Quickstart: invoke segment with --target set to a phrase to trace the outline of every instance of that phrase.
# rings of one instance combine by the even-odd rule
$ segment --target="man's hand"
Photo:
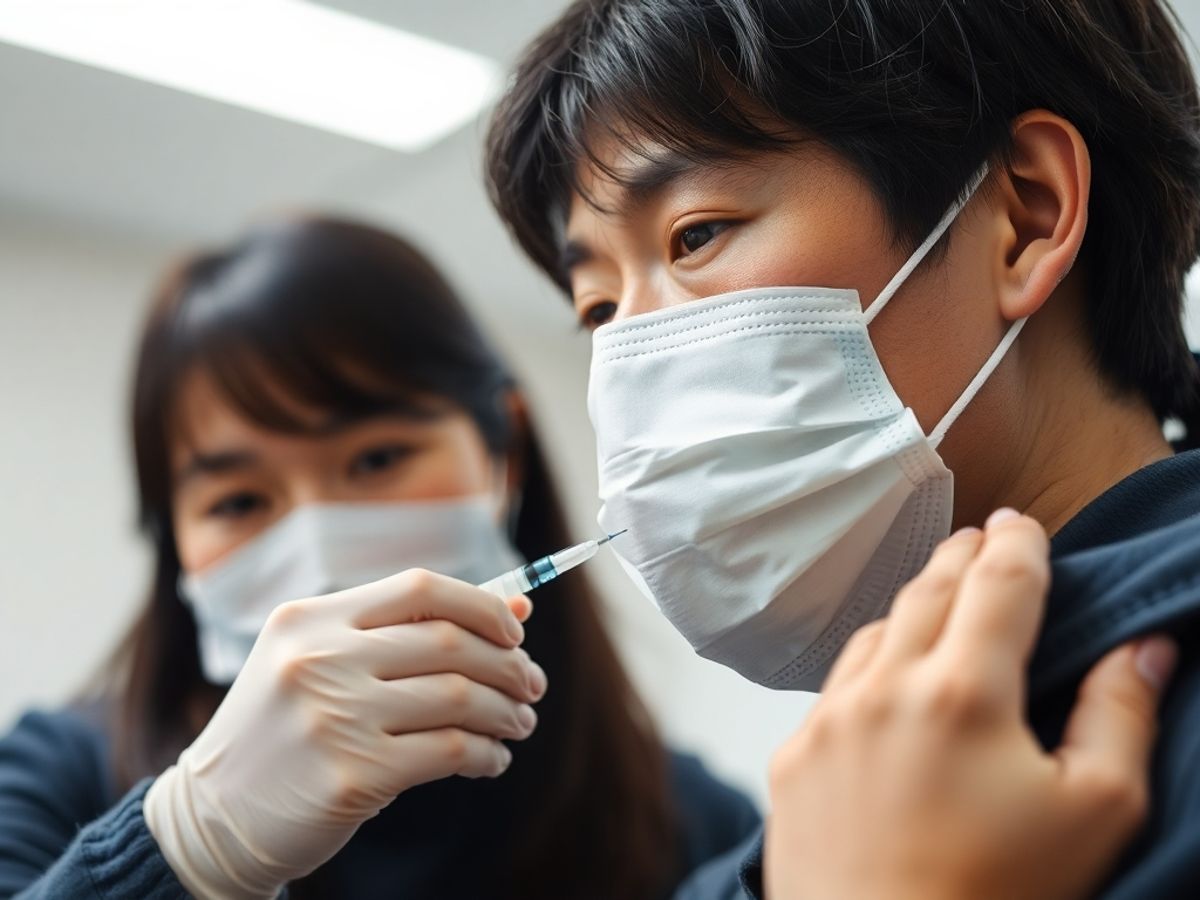
[[[921,574],[900,593],[888,618],[862,629],[845,648],[808,720],[773,760],[766,860],[767,887],[771,900],[904,900],[1080,898],[1100,882],[1147,812],[1147,760],[1156,734],[1156,708],[1177,656],[1174,644],[1161,637],[1118,648],[1098,663],[1083,684],[1061,747],[1044,753],[1024,721],[1025,670],[1042,618],[1049,582],[1048,539],[1037,522],[1005,509],[992,517],[985,532],[966,530],[944,542]]]

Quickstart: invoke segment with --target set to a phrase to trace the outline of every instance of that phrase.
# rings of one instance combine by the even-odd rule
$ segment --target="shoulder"
[[[1057,553],[1053,561],[1053,578],[1045,625],[1030,668],[1031,692],[1034,698],[1072,688],[1104,653],[1120,644],[1149,633],[1162,632],[1178,636],[1182,643],[1200,616],[1200,515],[1194,514],[1143,532],[1121,535],[1105,543],[1098,542]]]
[[[747,795],[713,776],[700,760],[692,755],[672,752],[670,756],[670,779],[685,843],[688,868],[693,869],[735,847],[757,831],[761,820],[757,808]]]
[[[0,741],[0,798],[19,796],[26,799],[39,797],[86,821],[111,805],[113,787],[109,771],[108,739],[100,717],[93,708],[80,707],[51,711],[36,710],[25,713]]]

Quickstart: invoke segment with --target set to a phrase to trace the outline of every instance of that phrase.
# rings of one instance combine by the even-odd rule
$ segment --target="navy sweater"
[[[1053,581],[1046,619],[1030,671],[1029,719],[1044,746],[1056,747],[1082,678],[1106,652],[1135,637],[1158,632],[1173,634],[1181,644],[1181,660],[1161,710],[1161,729],[1152,765],[1150,817],[1145,827],[1097,896],[1106,900],[1146,900],[1150,898],[1200,898],[1200,451],[1192,451],[1144,468],[1093,501],[1052,539]],[[736,849],[700,869],[679,891],[675,900],[757,900],[762,897],[762,836],[752,836]]]
[[[173,900],[187,895],[162,856],[142,817],[141,802],[150,779],[119,797],[111,773],[109,741],[101,719],[91,710],[70,710],[53,713],[29,712],[0,743],[0,896],[61,900]],[[480,900],[497,895],[488,865],[503,864],[505,811],[511,801],[502,778],[491,781],[448,780],[413,789],[365,825],[322,871],[335,897],[386,897]],[[715,780],[693,756],[672,755],[671,778],[680,821],[684,870],[689,871],[722,854],[756,829],[760,819],[748,798]]]

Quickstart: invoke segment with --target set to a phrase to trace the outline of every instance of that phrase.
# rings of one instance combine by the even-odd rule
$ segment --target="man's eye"
[[[580,321],[583,327],[589,330],[593,330],[613,320],[617,310],[617,304],[612,301],[601,301],[589,305],[580,312]]]
[[[414,447],[397,444],[393,444],[372,448],[360,454],[351,463],[350,471],[352,475],[369,475],[390,469],[409,456],[414,452]]]
[[[720,222],[706,222],[691,226],[680,232],[678,237],[679,249],[679,257],[694,253],[703,247],[724,230],[728,227],[728,223]]]
[[[267,503],[265,496],[247,491],[242,491],[225,496],[210,507],[208,515],[213,517],[229,519],[240,519],[266,507]]]

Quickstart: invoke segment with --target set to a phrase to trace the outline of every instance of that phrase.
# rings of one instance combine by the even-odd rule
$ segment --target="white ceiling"
[[[185,240],[208,239],[228,234],[256,214],[286,206],[337,206],[353,211],[377,195],[380,184],[404,199],[406,186],[479,178],[475,151],[481,129],[477,123],[422,154],[409,156],[0,43],[0,206],[105,224],[109,227]],[[328,5],[391,24],[487,55],[507,65],[529,38],[565,5],[564,0],[324,0]],[[1177,0],[1175,6],[1193,34],[1200,34],[1200,0]],[[470,152],[447,155],[448,147],[464,143]],[[406,214],[392,210],[385,218],[407,222]]]
[[[248,216],[284,205],[352,205],[356,186],[383,178],[392,186],[429,179],[446,142],[420,155],[409,156],[121,76],[0,43],[0,205],[186,240],[219,236],[239,227]],[[507,64],[530,37],[562,8],[565,0],[438,0],[434,2],[374,0],[326,0],[331,5],[471,49]],[[448,141],[478,138],[478,126],[452,138]],[[475,177],[476,171],[462,171],[462,177]]]

